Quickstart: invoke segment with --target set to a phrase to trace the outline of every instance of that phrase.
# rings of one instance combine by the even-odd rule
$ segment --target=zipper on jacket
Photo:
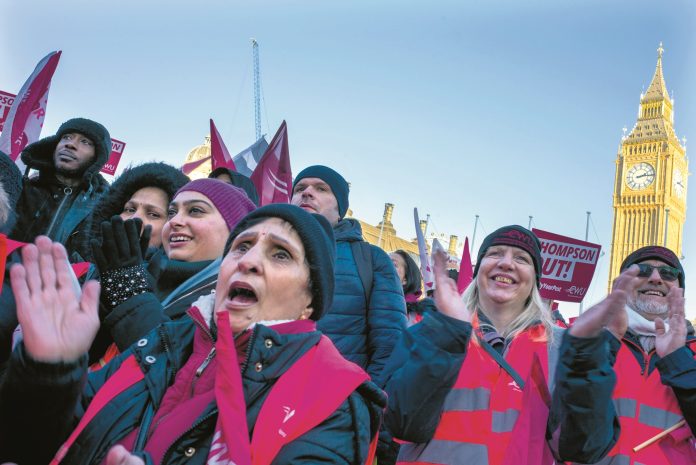
[[[198,287],[192,290],[181,296],[170,302],[165,306],[162,308],[165,310],[174,304],[194,293],[199,291],[207,287],[216,285],[217,281],[217,278],[216,280],[206,284]]]
[[[190,394],[192,398],[194,394],[195,387],[203,372],[207,367],[216,354],[216,349],[213,345],[209,353],[203,361],[196,370],[191,385],[191,389]]]
[[[651,354],[655,349],[651,350],[651,353],[646,353],[643,347],[639,345],[628,339],[624,339],[627,343],[632,345],[642,353],[643,363],[639,365],[641,365],[641,370],[640,374],[642,375],[646,374],[649,370],[648,370],[651,358]]]
[[[66,201],[72,193],[72,187],[63,187],[64,196],[55,212],[52,220],[45,234],[46,236],[51,237],[52,230],[55,225],[57,219],[63,208]]]
[[[168,338],[165,331],[163,326],[161,325],[160,324],[158,331],[161,340],[163,345],[163,347],[166,353],[170,353],[170,348],[168,342]]]
[[[214,411],[196,421],[194,424],[176,439],[170,445],[165,452],[162,463],[167,463],[167,460],[174,446],[183,438],[205,421],[212,416],[218,414],[218,411]],[[252,333],[248,342],[244,361],[241,367],[241,373],[243,374],[249,362],[251,351],[257,332],[257,328],[256,326],[252,329]],[[204,370],[205,368],[206,362],[204,361],[202,365]]]
[[[245,358],[240,368],[241,375],[242,373],[243,375],[248,365],[251,353],[251,350],[257,334],[257,325],[252,329],[252,333],[246,347],[245,354]]]

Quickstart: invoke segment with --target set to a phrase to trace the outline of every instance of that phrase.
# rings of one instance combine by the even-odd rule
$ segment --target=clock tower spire
[[[613,203],[614,211],[609,280],[609,287],[619,272],[620,265],[626,256],[636,249],[648,245],[663,245],[681,256],[683,227],[686,214],[686,193],[688,170],[688,161],[685,148],[680,142],[673,129],[673,101],[668,94],[663,75],[662,60],[664,50],[660,42],[655,72],[647,91],[641,95],[637,121],[630,133],[622,139],[615,163],[616,169]]]

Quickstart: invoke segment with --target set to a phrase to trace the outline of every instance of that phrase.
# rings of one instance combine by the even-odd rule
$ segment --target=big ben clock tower
[[[628,136],[623,137],[617,157],[613,204],[614,212],[609,281],[610,288],[613,279],[618,275],[620,266],[625,257],[634,250],[647,245],[663,245],[681,256],[683,227],[685,220],[688,165],[684,147],[675,134],[673,127],[673,102],[668,94],[662,72],[662,44],[660,44],[655,72],[647,91],[641,97],[637,122]]]

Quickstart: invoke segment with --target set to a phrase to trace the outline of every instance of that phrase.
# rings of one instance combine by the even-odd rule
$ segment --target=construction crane
[[[259,49],[258,42],[253,38],[251,38],[254,65],[253,72],[254,98],[255,120],[255,126],[256,140],[258,140],[262,137],[261,128],[261,122],[260,101],[261,97],[260,90],[260,80],[259,57]]]

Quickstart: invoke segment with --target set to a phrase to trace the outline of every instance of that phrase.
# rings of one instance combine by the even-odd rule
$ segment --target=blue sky
[[[659,41],[664,42],[663,68],[668,89],[675,95],[675,132],[696,142],[696,5],[691,1],[490,1],[371,2],[279,1],[134,1],[104,2],[64,0],[60,2],[0,0],[4,26],[0,30],[0,90],[16,92],[42,56],[57,48],[64,52],[52,84],[44,135],[53,132],[63,120],[79,115],[102,121],[115,137],[128,143],[122,164],[157,159],[180,165],[189,149],[201,143],[208,130],[208,118],[213,117],[231,151],[236,152],[254,141],[250,36],[260,42],[264,130],[270,138],[282,120],[287,119],[293,172],[320,162],[341,171],[352,185],[351,207],[357,217],[376,224],[387,201],[396,204],[393,221],[400,236],[413,237],[412,207],[432,216],[431,231],[472,237],[475,214],[480,215],[477,245],[485,234],[507,223],[527,225],[530,214],[535,227],[583,239],[587,210],[593,212],[589,238],[608,251],[611,242],[612,194],[616,154],[624,125],[630,130],[635,122],[640,94],[653,76]],[[684,232],[688,298],[696,293],[695,196],[693,187],[688,195],[690,208]],[[597,301],[605,294],[609,255],[603,256],[587,301]],[[578,306],[566,305],[563,311],[571,315]]]

